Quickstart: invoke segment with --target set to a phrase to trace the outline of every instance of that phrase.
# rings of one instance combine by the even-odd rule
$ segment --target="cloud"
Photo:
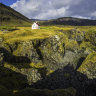
[[[66,16],[70,17],[89,18],[87,19],[92,18],[94,18],[92,19],[96,18],[96,6],[95,8],[96,4],[96,0],[86,0],[88,1],[84,0],[17,0],[16,2],[11,5],[10,6],[21,13],[28,17],[32,19],[32,18],[37,19],[52,19],[62,17],[68,17]]]

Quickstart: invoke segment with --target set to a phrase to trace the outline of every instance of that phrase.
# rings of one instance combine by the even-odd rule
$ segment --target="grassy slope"
[[[92,30],[96,28],[95,26],[91,27],[89,26],[83,27],[85,26],[81,27],[77,27],[79,26],[74,27],[70,26],[46,26],[48,27],[41,26],[41,29],[40,30],[36,29],[37,30],[32,30],[31,27],[17,27],[17,30],[12,31],[8,31],[8,33],[3,33],[3,31],[0,31],[0,37],[4,39],[4,42],[10,43],[14,42],[12,43],[19,41],[17,42],[22,41],[31,40],[38,39],[42,39],[47,38],[54,35],[58,34],[62,34],[61,35],[65,32],[65,34],[69,35],[68,34],[67,31],[69,31],[75,28],[76,29],[83,31],[84,31],[84,32],[92,29]]]
[[[0,3],[0,25],[5,26],[26,26],[30,25],[30,22],[28,18],[18,12],[11,8]]]
[[[11,32],[5,33],[4,34],[1,30],[0,34],[0,38],[1,36],[4,40],[4,42],[10,43],[14,42],[12,43],[19,41],[17,42],[22,41],[31,40],[38,39],[42,39],[47,38],[53,35],[56,35],[58,32],[55,30],[61,30],[59,29],[63,30],[61,29],[65,30],[69,30],[72,28],[61,28],[53,26],[48,26],[50,27],[41,27],[41,29],[40,30],[36,29],[37,30],[32,30],[31,27],[18,27],[17,30]]]

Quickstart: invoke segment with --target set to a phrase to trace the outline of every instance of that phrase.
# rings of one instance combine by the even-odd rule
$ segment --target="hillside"
[[[0,4],[0,25],[10,26],[8,25],[13,26],[26,26],[30,25],[30,20],[26,17],[13,9],[12,8],[5,5],[1,3]]]
[[[88,26],[96,25],[96,20],[83,19],[70,17],[63,17],[61,18],[56,19],[45,21],[41,21],[40,24],[45,25],[66,25],[79,26],[86,26],[90,25]]]

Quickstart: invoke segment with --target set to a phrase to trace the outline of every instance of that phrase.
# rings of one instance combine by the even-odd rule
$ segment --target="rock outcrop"
[[[41,74],[42,75],[38,70],[41,68],[37,68],[35,65],[39,66],[40,63],[45,68],[46,68],[45,74],[46,73],[45,77],[49,71],[50,74],[50,71],[53,72],[59,69],[61,69],[69,64],[74,67],[74,71],[76,69],[81,59],[81,64],[84,57],[85,59],[86,55],[86,54],[82,53],[85,52],[81,50],[77,41],[68,39],[66,36],[67,35],[56,35],[45,39],[36,40],[21,42],[17,42],[13,44],[9,44],[1,45],[4,47],[0,48],[1,53],[2,51],[4,55],[4,60],[9,64],[5,64],[6,67],[10,68],[14,71],[18,72],[27,76],[28,82],[30,82],[30,84],[34,83],[42,78]],[[30,66],[31,63],[34,63],[34,66]],[[14,66],[13,68],[11,67]]]
[[[96,52],[92,52],[94,53],[89,54],[82,64],[79,68],[78,71],[84,74],[90,79],[95,79],[96,77]]]
[[[91,55],[94,50],[93,47],[89,49],[84,44],[83,37],[84,35],[82,31],[82,33],[83,35],[81,37],[77,36],[75,38],[74,34],[70,34],[72,35],[68,38],[65,34],[61,35],[57,34],[44,39],[37,39],[19,42],[11,43],[1,43],[2,47],[0,47],[0,66],[4,66],[4,67],[21,74],[25,76],[26,76],[27,81],[28,81],[26,86],[44,89],[44,88],[49,89],[67,88],[71,86],[72,87],[73,87],[78,91],[77,93],[78,95],[79,89],[82,89],[82,92],[79,94],[83,96],[85,94],[82,94],[85,89],[83,90],[84,85],[89,86],[92,81],[91,79],[95,79],[96,77],[96,68],[95,64],[96,58],[95,53],[92,55]]]

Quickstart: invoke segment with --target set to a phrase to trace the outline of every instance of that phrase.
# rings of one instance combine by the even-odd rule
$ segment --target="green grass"
[[[91,30],[96,28],[95,26],[89,27],[91,26],[84,26],[86,27],[78,26],[73,27],[75,26],[46,26],[48,27],[44,26],[40,26],[42,27],[40,29],[32,30],[30,25],[30,27],[29,27],[16,27],[16,29],[19,29],[17,30],[11,31],[7,33],[3,33],[0,29],[0,38],[3,38],[4,40],[3,44],[4,43],[10,43],[8,44],[12,43],[25,41],[30,40],[43,39],[56,35],[63,35],[64,34],[68,36],[70,33],[68,33],[69,31],[73,29],[77,29],[81,31],[81,30],[87,32],[87,30],[90,30],[91,28]],[[9,27],[3,26],[5,27],[1,27],[1,30],[3,28],[8,29],[13,28],[15,27]]]
[[[50,26],[48,27],[41,27],[41,29],[32,30],[31,27],[17,27],[18,30],[14,30],[14,31],[7,33],[2,33],[4,32],[0,31],[0,37],[3,38],[4,38],[4,42],[7,43],[12,43],[24,41],[29,40],[40,39],[44,39],[52,36],[58,34],[58,32],[57,32],[59,28],[60,27]],[[69,28],[61,28],[64,30],[69,30]],[[61,34],[60,32],[59,34]]]
[[[9,43],[14,42],[12,43],[17,42],[29,40],[38,39],[42,39],[46,38],[55,34],[55,32],[53,31],[49,32],[51,31],[43,29],[39,30],[32,30],[30,26],[30,28],[25,28],[21,27],[23,28],[18,28],[20,29],[13,32],[11,32],[7,34],[1,34],[3,37],[4,38],[4,42],[5,42]]]

